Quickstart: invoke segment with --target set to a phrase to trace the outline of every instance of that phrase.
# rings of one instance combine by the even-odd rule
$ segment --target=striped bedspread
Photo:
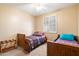
[[[32,49],[41,44],[44,43],[45,39],[45,38],[44,34],[43,36],[36,36],[30,35],[32,36],[27,36],[26,39],[28,39],[30,41],[29,45],[30,45]]]

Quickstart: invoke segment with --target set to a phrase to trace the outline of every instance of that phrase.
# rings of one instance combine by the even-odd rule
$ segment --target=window
[[[48,17],[44,17],[43,28],[44,33],[45,32],[56,33],[57,31],[56,27],[57,29],[56,24],[56,20],[55,16],[46,16]]]

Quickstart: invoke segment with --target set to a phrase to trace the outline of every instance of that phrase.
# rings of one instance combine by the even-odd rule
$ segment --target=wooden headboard
[[[17,34],[17,40],[18,38],[17,42],[19,46],[20,45],[21,47],[21,43],[24,43],[25,38],[25,34]]]
[[[26,45],[25,34],[17,34],[17,40],[18,46],[23,47],[21,48],[26,49]]]

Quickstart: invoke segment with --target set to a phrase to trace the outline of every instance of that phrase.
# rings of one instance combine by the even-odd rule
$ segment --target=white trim
[[[53,33],[57,33],[57,21],[56,16],[49,16],[45,16],[43,20],[43,31],[46,32]],[[48,29],[49,26],[51,24],[47,24],[48,27],[46,29],[45,27],[45,23],[44,25],[45,20],[48,20],[48,23],[51,21],[51,17],[54,17],[55,19],[54,18],[55,22],[55,31],[50,30],[52,31],[49,30],[51,29]],[[49,19],[44,19],[47,18]]]

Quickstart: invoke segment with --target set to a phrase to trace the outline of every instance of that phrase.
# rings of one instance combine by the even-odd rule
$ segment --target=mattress
[[[78,43],[74,40],[75,41],[63,40],[59,38],[60,39],[58,39],[53,43],[57,43],[67,45],[77,47],[79,47],[79,43]]]

